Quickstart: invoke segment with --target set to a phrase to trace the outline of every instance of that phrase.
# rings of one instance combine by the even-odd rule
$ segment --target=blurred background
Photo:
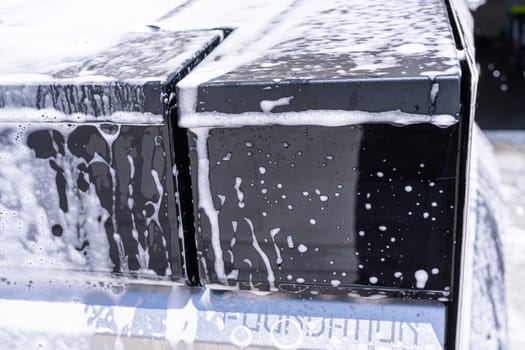
[[[507,295],[509,326],[510,350],[525,350],[525,294],[521,289],[525,280],[525,0],[487,0],[473,12],[476,26],[476,52],[480,75],[476,120],[494,146],[497,161],[500,169],[503,198],[507,207],[507,229],[504,236],[506,267]]]
[[[477,116],[478,123],[483,129],[492,130],[525,130],[525,0],[487,0],[485,4],[475,10],[477,60],[479,61],[480,77]]]

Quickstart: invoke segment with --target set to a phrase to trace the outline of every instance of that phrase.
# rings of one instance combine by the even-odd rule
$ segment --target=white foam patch
[[[269,113],[275,108],[279,106],[283,106],[288,105],[293,98],[293,96],[289,96],[291,97],[283,97],[276,100],[264,100],[260,102],[260,107],[263,113]]]
[[[290,235],[288,235],[286,239],[287,239],[287,242],[288,248],[293,249],[295,247],[293,239],[294,238]]]
[[[428,274],[426,271],[421,269],[422,270],[417,270],[414,275],[414,276],[416,280],[416,288],[422,289],[426,287],[425,286],[428,280],[429,275]]]
[[[468,5],[469,8],[473,11],[474,11],[479,7],[485,4],[486,4],[486,0],[465,0],[465,1]]]
[[[29,0],[0,1],[0,11],[2,18],[0,25],[0,51],[9,51],[9,55],[1,55],[0,60],[0,76],[9,73],[18,75],[15,80],[29,82],[40,81],[46,76],[38,75],[39,71],[55,71],[67,66],[80,57],[89,57],[115,44],[127,31],[146,31],[146,26],[176,6],[184,2],[183,0],[153,0],[147,3],[137,0],[117,0],[109,2],[100,0],[73,2],[65,0],[48,0],[44,2]]]
[[[65,213],[56,206],[59,201],[57,190],[41,187],[55,181],[54,173],[48,171],[48,160],[35,159],[33,151],[26,146],[26,137],[31,131],[46,128],[60,131],[65,137],[76,128],[66,124],[41,124],[35,125],[25,124],[4,129],[4,141],[0,145],[0,185],[1,189],[0,202],[0,265],[10,267],[37,267],[55,269],[110,272],[114,266],[109,258],[109,245],[103,224],[109,217],[109,213],[102,207],[93,184],[89,183],[89,189],[85,192],[76,191],[70,180],[65,185],[65,193],[68,203],[68,211]],[[84,162],[73,155],[64,147],[65,154],[58,153],[54,160],[63,171],[66,179],[77,179],[80,175],[79,166]],[[52,236],[50,228],[52,224],[59,224],[64,232],[60,237]],[[89,248],[84,250],[86,255],[74,248],[83,246],[84,241],[89,241]],[[82,230],[78,228],[78,222],[82,222]]]
[[[340,280],[331,280],[330,282],[333,287],[337,287],[340,286],[341,282]]]
[[[407,55],[419,54],[423,54],[427,52],[428,48],[425,45],[417,43],[413,43],[415,44],[406,44],[396,47],[395,50],[399,53]]]

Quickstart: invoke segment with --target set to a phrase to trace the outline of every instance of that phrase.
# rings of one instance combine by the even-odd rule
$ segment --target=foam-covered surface
[[[180,109],[182,118],[189,114],[211,111],[234,113],[266,111],[259,105],[262,100],[274,101],[287,97],[294,97],[288,103],[277,107],[271,112],[301,111],[315,109],[331,109],[377,111],[400,109],[404,112],[425,114],[442,113],[457,115],[459,102],[460,59],[443,1],[393,1],[377,4],[357,0],[346,2],[305,1],[294,2],[270,15],[263,11],[262,17],[269,16],[264,25],[254,20],[262,28],[257,32],[250,31],[248,22],[241,22],[224,44],[180,84]],[[367,100],[372,94],[381,98]]]

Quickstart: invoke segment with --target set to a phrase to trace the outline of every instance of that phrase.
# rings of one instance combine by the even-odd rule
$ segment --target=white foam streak
[[[240,177],[236,177],[235,179],[235,183],[234,188],[235,189],[238,200],[238,204],[239,208],[243,208],[245,206],[244,199],[244,194],[240,187],[242,183],[242,179]]]
[[[161,182],[159,176],[158,171],[154,169],[151,169],[151,174],[153,178],[157,191],[159,195],[157,202],[148,201],[146,204],[152,204],[154,208],[154,213],[150,219],[147,223],[149,226],[149,224],[152,220],[156,222],[159,227],[161,227],[159,219],[159,214],[163,196],[164,196],[164,190]]]
[[[257,238],[254,231],[254,227],[252,222],[249,218],[244,218],[248,225],[249,225],[252,237],[252,244],[253,248],[257,251],[264,263],[267,270],[267,277],[269,284],[269,289],[272,291],[276,291],[275,282],[275,276],[271,266],[270,260],[264,251],[263,251],[258,243]]]
[[[280,249],[279,248],[276,242],[275,237],[280,231],[280,228],[275,228],[270,231],[270,235],[271,235],[274,246],[277,258],[276,259],[276,264],[278,265],[282,264],[283,260]]]
[[[198,128],[191,131],[197,136],[196,140],[196,144],[198,160],[198,199],[199,207],[207,216],[210,224],[211,232],[211,241],[214,254],[214,267],[217,278],[222,284],[226,284],[227,282],[223,257],[223,252],[221,247],[219,219],[218,220],[219,211],[215,209],[213,202],[213,198],[209,176],[209,163],[207,143],[209,132],[209,128]]]
[[[237,114],[230,114],[214,112],[197,113],[182,115],[179,121],[180,126],[186,128],[212,127],[233,128],[258,125],[280,125],[284,126],[299,125],[312,125],[332,127],[337,127],[349,125],[368,124],[389,124],[397,126],[404,126],[425,123],[429,123],[442,128],[449,127],[457,123],[458,119],[454,116],[445,114],[433,115],[415,114],[402,112],[398,110],[393,111],[379,112],[349,111],[339,110],[309,110],[311,111],[295,112],[273,113],[269,114],[258,112],[249,112]]]
[[[439,92],[439,83],[433,83],[430,92],[430,100],[433,105],[436,101],[437,96]]]
[[[293,98],[293,96],[289,96],[291,97],[283,97],[276,100],[262,100],[260,103],[260,107],[263,113],[269,113],[275,108],[279,106],[283,106],[288,105]]]
[[[17,108],[7,106],[6,108],[0,108],[0,123],[14,123],[14,121],[23,121],[27,123],[38,122],[56,123],[73,122],[80,122],[84,123],[95,122],[102,122],[106,121],[115,124],[122,123],[128,125],[136,125],[151,124],[156,125],[165,123],[162,115],[149,113],[129,112],[116,112],[109,116],[97,116],[79,113],[66,114],[54,109]]]

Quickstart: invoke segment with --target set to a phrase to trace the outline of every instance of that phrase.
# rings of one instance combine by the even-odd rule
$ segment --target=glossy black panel
[[[394,287],[405,290],[446,291],[451,286],[451,269],[454,235],[458,140],[457,126],[442,129],[432,125],[416,125],[404,127],[385,125],[358,125],[333,128],[317,126],[263,126],[228,129],[212,129],[207,140],[210,168],[209,178],[214,207],[218,212],[222,257],[226,275],[233,272],[231,282],[267,290],[275,284],[280,290],[330,287],[349,288],[359,286],[379,290],[385,290]],[[211,283],[219,282],[214,266],[216,259],[212,243],[214,234],[202,203],[195,202],[198,215],[198,251],[205,262],[201,267],[204,281]],[[194,184],[199,180],[196,153],[193,148],[190,153]],[[194,198],[199,198],[198,188],[194,188]]]
[[[458,115],[460,110],[459,94],[460,76],[453,76],[432,78],[423,76],[411,77],[356,77],[344,79],[322,80],[296,80],[259,82],[227,83],[209,83],[199,88],[199,104],[196,112],[216,111],[226,113],[261,112],[261,100],[276,100],[284,96],[293,96],[289,104],[276,106],[271,112],[292,112],[315,110],[357,110],[375,112],[398,110],[409,113],[424,114],[443,114]],[[437,85],[438,89],[434,97],[432,91]]]

